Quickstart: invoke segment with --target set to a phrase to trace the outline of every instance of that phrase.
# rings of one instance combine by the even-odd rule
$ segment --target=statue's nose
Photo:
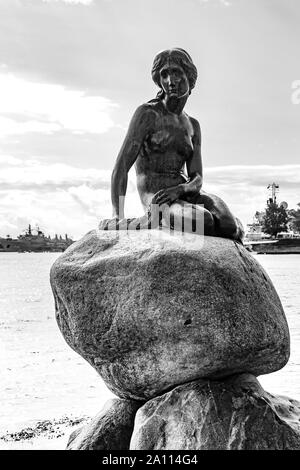
[[[175,78],[173,74],[169,74],[167,78],[168,85],[175,85]]]

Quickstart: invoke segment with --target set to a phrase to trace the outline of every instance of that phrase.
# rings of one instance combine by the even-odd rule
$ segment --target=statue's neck
[[[172,113],[180,115],[182,112],[187,101],[189,94],[187,93],[182,96],[178,98],[179,97],[170,97],[172,98],[165,96],[162,100],[162,102],[167,111],[171,112]]]

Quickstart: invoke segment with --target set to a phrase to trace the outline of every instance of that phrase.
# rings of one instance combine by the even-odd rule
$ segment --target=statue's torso
[[[135,164],[137,176],[137,185],[142,201],[146,206],[149,202],[146,195],[154,194],[161,189],[177,185],[186,181],[186,177],[184,172],[185,166],[185,162],[193,155],[193,146],[192,142],[193,132],[193,127],[190,119],[185,113],[180,116],[167,112],[162,103],[158,102],[150,106],[156,115],[154,123],[145,138]]]

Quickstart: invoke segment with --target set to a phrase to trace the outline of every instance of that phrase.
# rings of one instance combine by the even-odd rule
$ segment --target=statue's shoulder
[[[151,100],[151,101],[144,103],[139,106],[138,105],[137,112],[139,112],[141,114],[157,114],[159,111],[161,107],[161,103],[157,100]]]
[[[153,124],[156,118],[157,118],[158,110],[157,103],[155,106],[155,103],[148,102],[140,105],[139,105],[135,111],[133,118],[133,122],[137,124],[137,125],[146,124],[149,126],[152,122]]]
[[[191,116],[187,115],[188,118],[193,128],[195,136],[196,135],[201,135],[201,129],[199,121],[195,118]]]

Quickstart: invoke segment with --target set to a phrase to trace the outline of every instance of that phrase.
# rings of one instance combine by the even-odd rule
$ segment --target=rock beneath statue
[[[130,445],[130,450],[300,450],[300,402],[286,397],[276,397],[264,391],[255,377],[248,374],[243,374],[220,382],[216,381],[201,380],[182,385],[163,395],[149,401],[137,411],[134,430]]]
[[[289,355],[289,332],[281,302],[269,277],[253,256],[241,245],[229,239],[206,237],[155,230],[138,232],[114,232],[92,231],[75,243],[56,260],[51,271],[51,282],[54,295],[57,321],[65,340],[97,370],[111,391],[120,397],[141,400],[150,399],[180,384],[200,378],[219,378],[238,373],[247,372],[257,375],[270,373],[282,368],[287,362]]]
[[[112,399],[107,402],[101,412],[87,424],[74,431],[70,437],[67,446],[67,450],[128,450],[130,441],[132,435],[136,411],[142,403],[129,400]]]

